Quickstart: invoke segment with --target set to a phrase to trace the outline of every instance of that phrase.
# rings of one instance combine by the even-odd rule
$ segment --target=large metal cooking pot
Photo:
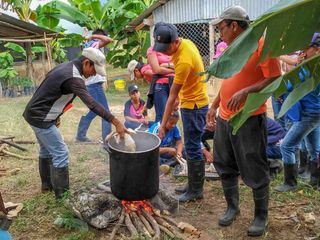
[[[117,144],[115,138],[111,138],[108,142],[110,161],[110,175],[111,191],[118,199],[132,201],[143,200],[151,198],[156,195],[159,189],[159,148],[161,141],[156,135],[146,132],[138,132],[132,136],[136,144],[136,152],[132,153],[124,150],[125,148],[123,144]]]

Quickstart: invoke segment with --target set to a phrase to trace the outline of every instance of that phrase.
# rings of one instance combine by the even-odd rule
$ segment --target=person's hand
[[[115,117],[112,121],[112,123],[115,127],[116,128],[116,132],[120,135],[121,138],[123,138],[125,133],[131,134],[130,133],[126,127],[116,118]]]
[[[182,152],[177,150],[176,153],[177,158],[178,157],[182,157]]]
[[[163,139],[165,135],[165,131],[164,127],[160,125],[159,129],[158,130],[158,137],[161,139]]]
[[[227,108],[232,111],[235,112],[239,110],[240,108],[245,102],[247,98],[248,94],[246,90],[247,89],[242,89],[234,94],[228,102],[227,104]]]
[[[213,163],[213,156],[212,155],[208,150],[204,149],[203,148],[203,152],[202,150],[204,156],[207,163]]]
[[[216,119],[217,109],[216,109],[212,106],[209,110],[206,115],[206,125],[207,129],[215,129],[216,121]]]
[[[177,156],[177,152],[175,148],[169,147],[167,149],[166,147],[166,152],[172,156]]]

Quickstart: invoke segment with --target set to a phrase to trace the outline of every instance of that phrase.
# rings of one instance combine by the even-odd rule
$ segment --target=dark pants
[[[237,178],[239,174],[240,174],[245,184],[254,189],[257,189],[268,185],[270,181],[269,170],[266,153],[267,140],[266,127],[266,118],[264,114],[256,116],[250,117],[241,127],[235,135],[232,135],[232,127],[229,122],[219,118],[217,120],[214,139],[215,158],[214,165],[222,180],[227,179]]]
[[[194,160],[196,161],[203,160],[203,156],[201,146],[201,139],[205,125],[205,122],[206,114],[208,110],[208,106],[206,106],[199,109],[195,108],[196,109],[190,109],[182,108],[181,110],[181,114],[183,125],[184,138],[186,153],[187,151],[187,156],[188,160],[192,161]]]

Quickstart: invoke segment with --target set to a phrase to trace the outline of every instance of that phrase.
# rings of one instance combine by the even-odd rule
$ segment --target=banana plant
[[[261,63],[267,56],[272,57],[278,57],[285,54],[289,54],[295,51],[307,48],[315,31],[320,31],[320,0],[281,0],[250,25],[248,29],[241,34],[207,70],[209,76],[212,75],[219,78],[229,78],[241,70],[252,54],[257,48],[259,39],[264,37],[265,41],[260,59]],[[279,78],[264,89],[258,93],[249,94],[244,106],[231,120],[235,133],[254,111],[257,109],[275,92],[278,96],[285,92],[286,81],[294,81],[294,88],[300,89],[290,92],[288,97],[281,110],[282,115],[295,103],[308,93],[316,88],[320,80],[320,76],[315,73],[319,72],[319,55],[307,61],[304,62],[288,73]],[[309,68],[311,75],[305,78],[305,82],[300,85],[299,74],[304,70]]]
[[[139,58],[146,53],[145,43],[141,47],[141,42],[146,43],[150,42],[149,35],[147,32],[138,33],[136,32],[129,34],[123,31],[129,22],[148,7],[148,5],[153,3],[153,0],[110,0],[103,4],[98,0],[89,1],[87,0],[69,0],[69,4],[58,0],[55,0],[43,6],[39,6],[37,9],[39,24],[53,29],[57,27],[61,19],[63,19],[87,28],[91,30],[98,28],[107,29],[112,38],[116,40],[109,46],[108,61],[116,67],[125,67],[130,60],[130,54],[132,57]]]
[[[32,0],[1,0],[0,2],[7,5],[7,8],[11,8],[14,12],[16,12],[20,19],[24,21],[29,22],[30,20],[35,21],[36,21],[36,16],[37,18],[35,11],[31,10],[30,7]]]

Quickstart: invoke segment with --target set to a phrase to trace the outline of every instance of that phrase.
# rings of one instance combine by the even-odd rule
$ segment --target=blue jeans
[[[165,109],[166,103],[169,95],[170,89],[169,84],[155,84],[154,93],[154,104],[156,115],[155,122],[160,122],[162,119],[163,114]]]
[[[94,99],[95,100],[103,106],[106,111],[110,111],[108,105],[108,104],[102,85],[102,83],[97,83],[86,86],[89,93]],[[81,140],[85,138],[90,125],[93,119],[97,116],[94,112],[90,110],[85,116],[81,117],[78,128],[77,137],[77,139]],[[102,139],[106,139],[105,138],[111,131],[111,123],[103,119],[102,120]]]
[[[206,119],[206,114],[208,110],[208,106],[205,106],[199,109],[195,108],[196,109],[191,109],[181,108],[181,114],[183,125],[184,138],[185,146],[186,151],[188,160],[192,161],[203,160],[203,156],[201,146],[201,139],[206,122],[205,117]]]
[[[305,113],[301,115],[301,121],[297,122],[294,122],[284,139],[280,147],[284,163],[287,164],[293,164],[297,163],[295,153],[300,148],[302,140],[305,139],[307,149],[311,157],[310,161],[318,161],[319,157],[320,147],[320,114],[305,114]]]
[[[266,148],[267,154],[267,158],[274,159],[282,159],[282,157],[280,147],[278,144],[274,143],[270,144],[267,145],[267,150]]]
[[[284,116],[280,118],[278,118],[278,115],[280,111],[282,104],[280,101],[273,96],[272,97],[272,106],[274,114],[274,117],[277,122],[281,125],[283,129],[286,129],[285,116]]]
[[[58,128],[54,125],[47,129],[38,128],[33,126],[31,126],[33,130],[34,131],[40,147],[39,153],[39,157],[42,158],[52,158],[52,162],[54,167],[58,168],[62,168],[68,166],[69,160],[68,161],[69,153],[68,149],[62,137]]]

